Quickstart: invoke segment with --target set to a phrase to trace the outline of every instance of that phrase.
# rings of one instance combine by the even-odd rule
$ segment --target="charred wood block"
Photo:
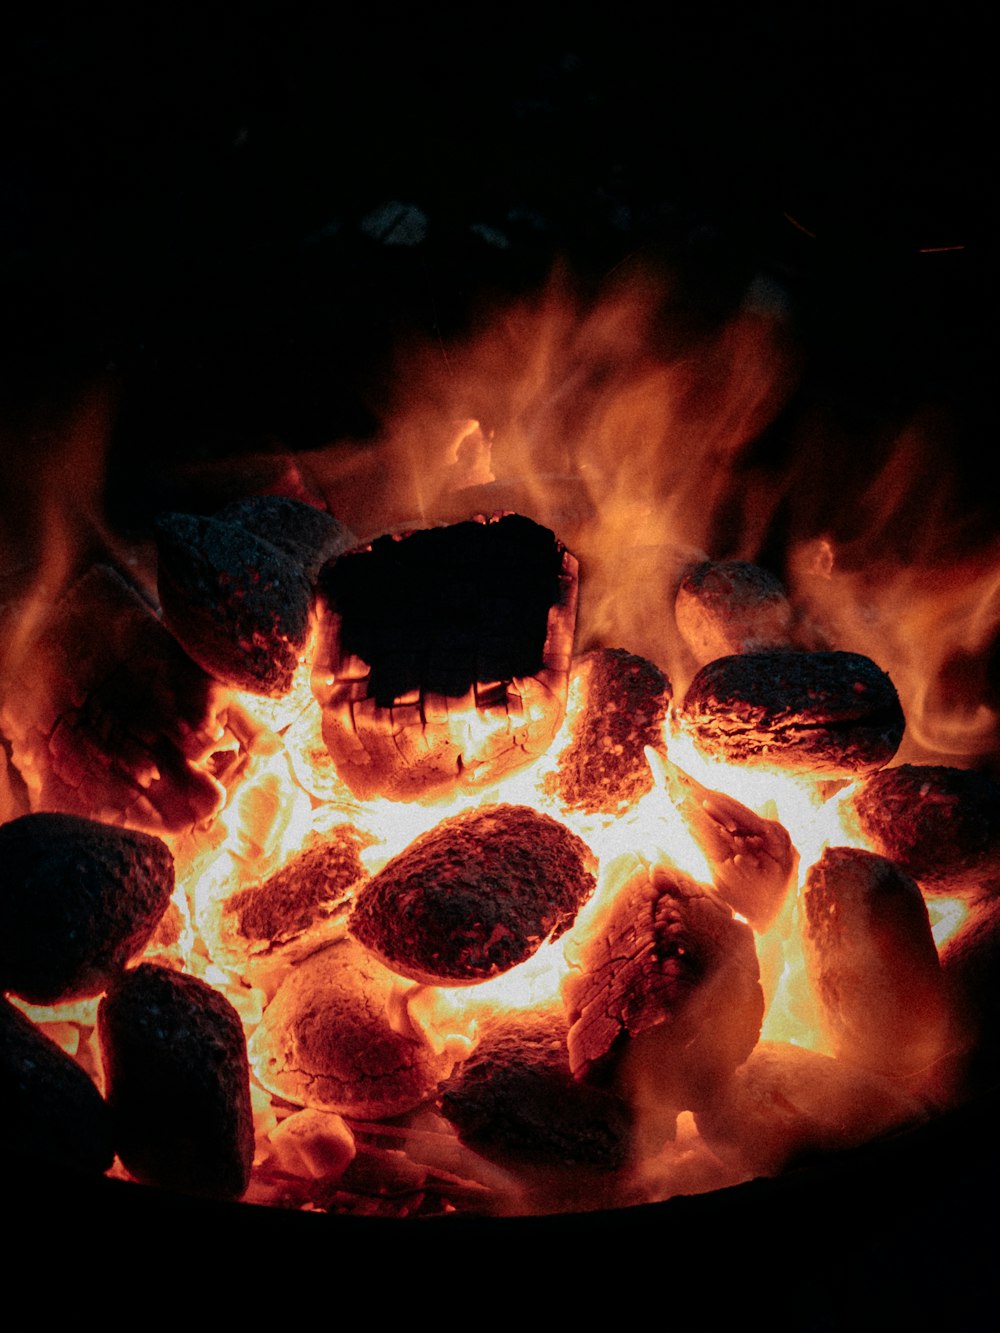
[[[869,852],[841,847],[827,849],[808,873],[803,893],[804,945],[808,972],[818,995],[826,1027],[838,1056],[885,1075],[903,1077],[929,1070],[941,1056],[947,1038],[948,1016],[944,985],[925,903],[915,882],[890,861]]]
[[[287,963],[342,933],[354,891],[367,875],[358,854],[371,840],[346,823],[318,836],[301,852],[263,883],[239,889],[219,904],[215,932],[218,946],[212,954],[234,967],[279,953]]]
[[[501,973],[530,957],[545,940],[562,935],[593,891],[595,859],[585,844],[560,823],[527,807],[500,805],[470,811],[443,822],[419,838],[370,879],[358,895],[349,925],[350,932],[397,974],[429,984],[472,984]]]
[[[0,997],[0,1132],[9,1152],[75,1171],[101,1174],[112,1165],[114,1154],[110,1111],[90,1079],[80,1066],[12,1005]]]
[[[782,1043],[761,1042],[712,1105],[696,1114],[697,1129],[717,1154],[750,1174],[774,1174],[823,1154],[850,1149],[927,1118],[923,1105],[892,1081],[811,1050]]]
[[[179,831],[216,814],[222,800],[220,786],[196,765],[211,753],[218,733],[216,685],[183,651],[146,602],[109,567],[95,566],[66,592],[15,669],[2,709],[2,725],[11,742],[14,763],[28,786],[34,808],[65,810],[92,817],[103,816],[157,830]]]
[[[671,696],[670,681],[652,662],[621,650],[599,649],[573,660],[572,686],[581,690],[581,703],[569,744],[560,752],[557,770],[551,775],[546,787],[568,808],[589,813],[621,813],[652,788],[652,776],[644,753],[646,745],[664,753],[664,725]]]
[[[73,815],[40,813],[27,815],[0,828],[0,987],[38,1005],[98,995],[147,943],[168,906],[175,880],[172,854],[161,840],[149,834],[99,824]]]
[[[764,1006],[753,933],[691,878],[667,865],[651,867],[629,858],[621,864],[625,878],[604,921],[581,952],[579,967],[564,983],[563,996],[571,1024],[568,1040],[570,1063],[576,1076],[614,1084],[634,1105],[660,1103],[678,1110],[698,1108],[708,1103],[721,1084],[751,1052],[759,1036]]]
[[[703,852],[712,870],[713,886],[722,899],[757,931],[765,931],[773,922],[787,898],[798,866],[798,856],[787,830],[778,822],[765,819],[728,795],[708,789],[668,761],[665,765],[670,796],[696,842]]]
[[[874,774],[865,780],[847,805],[874,851],[897,863],[929,893],[973,895],[1000,888],[1000,784],[980,773],[939,766],[904,765]]]
[[[550,531],[516,514],[385,538],[327,564],[319,578],[320,631],[312,685],[323,710],[323,736],[342,778],[359,798],[419,799],[451,786],[480,787],[535,758],[548,746],[563,720],[576,614],[577,563]]]
[[[581,1164],[611,1169],[623,1166],[629,1157],[631,1118],[626,1104],[610,1091],[576,1081],[570,1070],[566,1044],[567,1022],[560,1011],[503,1013],[485,1025],[478,1047],[442,1088],[442,1108],[463,1143],[498,1163],[544,1162],[559,1165]]]
[[[222,683],[258,694],[276,696],[287,692],[306,645],[311,622],[312,586],[299,564],[270,543],[237,525],[190,515],[174,514],[161,517],[157,522],[158,587],[165,623],[192,659]]]
[[[452,1061],[411,1035],[397,1031],[390,1023],[389,1006],[397,980],[357,943],[347,939],[310,956],[290,972],[269,1005],[251,1041],[251,1058],[259,1081],[272,1092],[294,1103],[361,1119],[377,1119],[401,1114],[429,1099],[451,1069]]]
[[[323,564],[358,544],[354,534],[325,510],[284,496],[259,496],[232,502],[213,516],[216,521],[238,526],[260,538],[286,555],[301,567],[311,582],[315,580]]]
[[[146,963],[120,976],[100,1005],[98,1027],[119,1156],[130,1175],[137,1180],[181,1192],[228,1198],[240,1198],[249,1183],[254,1141],[246,1042],[239,1016],[223,995],[196,977]]]
[[[881,768],[892,758],[902,739],[905,723],[898,695],[888,676],[867,657],[845,652],[788,652],[751,653],[721,658],[702,668],[689,685],[679,720],[705,755],[725,762],[830,778],[858,776]]]
[[[675,599],[675,618],[680,634],[700,665],[728,656],[791,646],[794,642],[793,631],[794,616],[783,585],[776,577],[762,567],[746,562],[704,562],[686,574],[679,587]]]

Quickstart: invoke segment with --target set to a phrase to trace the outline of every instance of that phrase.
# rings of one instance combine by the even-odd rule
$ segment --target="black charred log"
[[[699,671],[688,689],[680,715],[681,724],[705,755],[730,763],[782,770],[823,778],[853,777],[880,769],[893,757],[903,737],[905,720],[896,690],[888,676],[867,657],[845,652],[800,652],[786,651],[729,656],[713,661]]]
[[[595,858],[583,842],[560,823],[527,807],[500,805],[470,811],[438,824],[387,864],[359,893],[350,922],[350,932],[397,974],[430,984],[469,985],[501,973],[529,958],[545,940],[562,935],[594,890]]]
[[[175,884],[172,853],[160,839],[144,833],[108,826],[71,815],[40,813],[23,816],[0,829],[0,987],[39,1005],[98,995],[148,942],[166,910]]]
[[[146,963],[122,975],[113,985],[99,1008],[98,1026],[107,1079],[107,1096],[114,1118],[118,1153],[129,1174],[139,1181],[182,1192],[228,1198],[240,1198],[249,1183],[254,1140],[246,1043],[240,1018],[227,999],[200,979]]]

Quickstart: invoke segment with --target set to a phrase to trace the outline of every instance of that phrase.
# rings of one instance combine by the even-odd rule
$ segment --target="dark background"
[[[44,5],[6,23],[0,54],[0,404],[9,439],[24,445],[33,425],[101,377],[115,384],[112,461],[127,471],[152,453],[207,456],[285,445],[294,449],[376,430],[389,348],[405,329],[446,337],[471,325],[484,297],[534,288],[559,257],[590,283],[641,254],[680,273],[684,310],[694,326],[725,318],[755,271],[770,274],[791,292],[798,336],[807,353],[806,393],[839,399],[847,412],[904,414],[919,400],[943,404],[960,419],[963,458],[992,436],[996,183],[991,152],[993,47],[985,6],[964,3],[931,10],[844,4],[833,7],[664,5],[660,27],[621,4],[593,10],[465,7],[373,4],[365,8],[255,1],[233,6]],[[366,219],[391,202],[417,208],[427,222],[419,244],[389,244]]]

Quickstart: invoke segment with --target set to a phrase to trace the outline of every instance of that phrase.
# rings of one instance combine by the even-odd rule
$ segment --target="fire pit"
[[[657,313],[657,290],[647,274],[585,308],[557,283],[452,357],[448,394],[400,406],[380,444],[301,455],[285,494],[242,498],[205,515],[164,515],[153,541],[120,543],[38,579],[12,606],[3,713],[10,956],[1,982],[28,1016],[105,1089],[118,1172],[173,1189],[349,1216],[509,1215],[615,1209],[718,1189],[931,1123],[992,1087],[995,1017],[984,981],[995,958],[996,788],[981,768],[995,751],[994,717],[981,698],[937,699],[952,647],[926,654],[927,627],[950,627],[968,657],[987,649],[990,546],[953,560],[963,582],[887,561],[858,569],[839,536],[792,531],[782,574],[710,546],[741,458],[783,399],[781,319],[752,303],[691,363],[676,364],[638,333]],[[56,980],[23,980],[15,965],[50,952],[25,932],[39,864],[76,865],[96,838],[94,889],[57,888],[44,915],[97,942],[83,965],[68,961]],[[157,877],[115,868],[115,904],[141,880],[135,912],[119,925],[103,867],[128,863],[138,838],[157,850]],[[755,555],[756,536],[737,531],[735,555]]]

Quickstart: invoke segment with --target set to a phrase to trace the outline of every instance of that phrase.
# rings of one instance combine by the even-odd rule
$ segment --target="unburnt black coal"
[[[419,800],[459,787],[481,788],[527,763],[546,750],[563,719],[576,618],[577,562],[550,531],[522,516],[509,514],[438,528],[383,537],[326,565],[319,576],[320,629],[312,686],[323,711],[323,737],[341,776],[357,797]]]

